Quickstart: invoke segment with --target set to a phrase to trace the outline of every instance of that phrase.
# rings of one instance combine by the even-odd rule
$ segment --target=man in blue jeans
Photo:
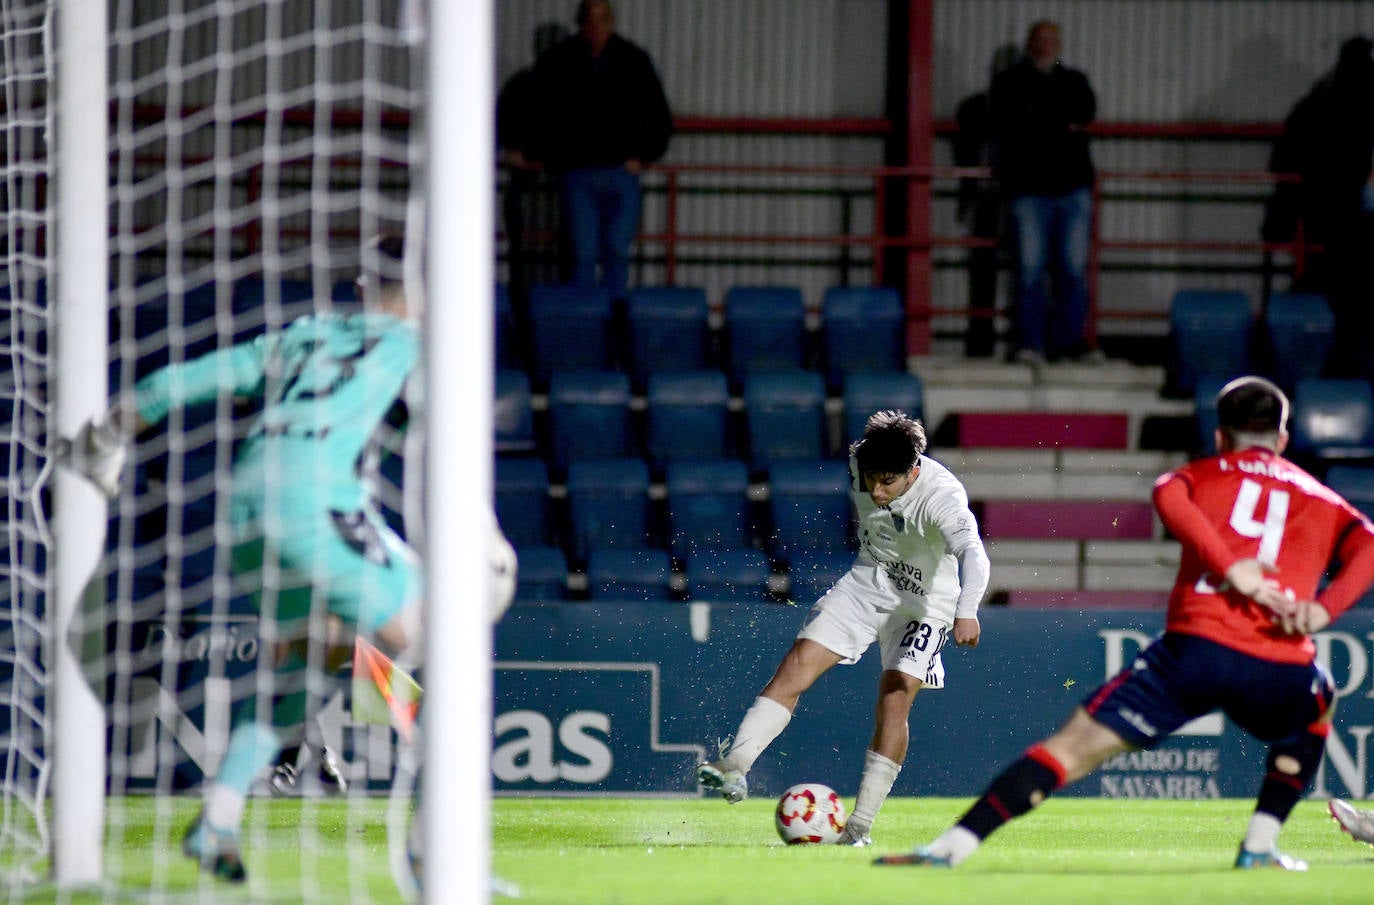
[[[1096,360],[1102,356],[1084,337],[1090,298],[1086,278],[1092,214],[1091,188],[1095,176],[1085,128],[1096,116],[1096,99],[1085,74],[1060,64],[1061,34],[1056,23],[1041,20],[1030,27],[1023,59],[994,78],[989,94],[994,134],[994,172],[1007,199],[1010,224],[1017,251],[1017,270],[1014,299],[1012,359],[1037,366],[1048,360]]]
[[[577,9],[578,32],[541,55],[535,65],[535,82],[539,96],[536,156],[559,179],[564,229],[570,252],[571,281],[581,286],[603,285],[612,299],[623,299],[628,282],[630,250],[639,225],[641,198],[641,168],[658,160],[666,151],[672,124],[670,110],[652,60],[645,51],[616,34],[613,10],[608,0],[582,0]]]

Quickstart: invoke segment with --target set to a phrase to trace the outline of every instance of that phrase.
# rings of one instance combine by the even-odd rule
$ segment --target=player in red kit
[[[1332,678],[1317,664],[1310,634],[1324,629],[1374,582],[1374,524],[1323,484],[1280,456],[1287,443],[1288,400],[1275,384],[1254,376],[1228,382],[1217,397],[1219,455],[1192,462],[1158,479],[1153,500],[1163,523],[1184,547],[1163,635],[1139,654],[1131,665],[1088,695],[1061,728],[1003,771],[958,822],[934,841],[910,853],[883,857],[875,863],[952,867],[974,852],[992,832],[1124,750],[1153,748],[1184,723],[1216,709],[1270,747],[1257,802],[1234,866],[1304,870],[1307,864],[1280,853],[1275,843],[1283,823],[1310,783],[1320,762],[1334,709]],[[1334,561],[1337,572],[1320,592],[1319,581]]]

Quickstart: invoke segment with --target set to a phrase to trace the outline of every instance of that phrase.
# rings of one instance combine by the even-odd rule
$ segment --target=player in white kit
[[[927,442],[922,424],[898,411],[881,411],[869,418],[862,438],[850,447],[851,493],[858,517],[860,549],[853,567],[811,608],[793,645],[741,721],[721,759],[698,766],[697,781],[734,803],[747,797],[747,773],[757,758],[787,726],[801,694],[836,663],[854,664],[874,641],[879,642],[883,669],[879,681],[875,728],[866,755],[860,786],[841,844],[869,845],[872,822],[896,780],[908,748],[908,715],[919,689],[944,687],[944,669],[939,652],[951,636],[956,644],[976,647],[981,633],[977,613],[989,580],[989,562],[963,485],[947,468],[923,455]]]

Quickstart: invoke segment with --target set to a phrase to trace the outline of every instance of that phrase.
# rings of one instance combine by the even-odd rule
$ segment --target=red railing
[[[918,354],[928,351],[932,335],[931,321],[937,316],[969,314],[967,306],[938,305],[910,285],[911,274],[932,268],[931,252],[937,248],[996,248],[998,240],[964,235],[894,233],[886,226],[888,197],[894,185],[943,182],[990,177],[986,168],[720,165],[672,164],[653,168],[662,176],[666,219],[662,231],[642,233],[640,241],[662,247],[665,281],[675,283],[683,246],[706,243],[773,246],[861,247],[872,252],[872,281],[881,284],[887,282],[887,250],[902,250],[905,266],[909,353]],[[873,224],[868,232],[829,235],[781,233],[682,232],[678,227],[683,178],[695,174],[762,175],[869,180],[873,201]],[[1117,181],[1160,184],[1245,185],[1268,186],[1295,178],[1256,171],[1103,171],[1093,186],[1094,212],[1088,274],[1092,307],[1089,329],[1094,339],[1101,318],[1133,319],[1162,317],[1161,310],[1099,310],[1097,303],[1103,251],[1156,251],[1249,253],[1290,256],[1295,273],[1301,273],[1308,249],[1300,232],[1294,241],[1278,243],[1261,241],[1147,240],[1101,236],[1098,215],[1104,202],[1104,186]]]

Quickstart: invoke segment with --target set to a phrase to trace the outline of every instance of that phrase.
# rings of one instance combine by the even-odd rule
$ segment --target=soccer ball
[[[810,844],[834,844],[842,835],[847,817],[845,805],[835,791],[826,785],[815,783],[801,783],[791,787],[779,799],[775,812],[775,825],[780,838],[789,845]]]

